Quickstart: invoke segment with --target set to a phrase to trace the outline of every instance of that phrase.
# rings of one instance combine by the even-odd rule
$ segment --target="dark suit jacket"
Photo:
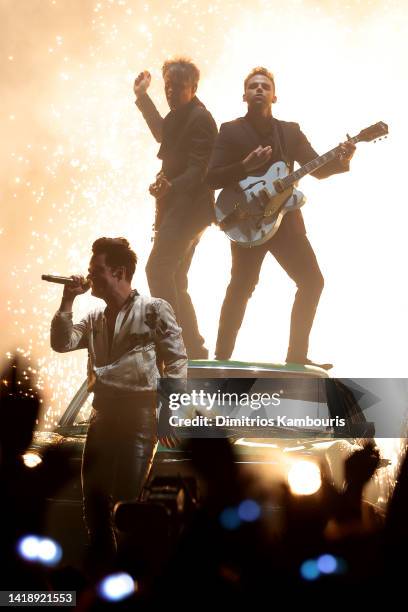
[[[272,118],[269,131],[261,135],[252,125],[247,116],[235,120],[222,124],[215,144],[208,171],[207,182],[213,189],[219,189],[246,178],[249,174],[245,171],[242,161],[246,156],[258,146],[271,145],[273,150],[272,160],[258,173],[262,173],[273,163],[280,160],[287,161],[292,172],[295,161],[303,165],[319,155],[312,147],[297,123],[282,121]],[[296,210],[284,216],[278,232],[291,231],[298,233],[306,233],[301,210]],[[333,174],[347,171],[349,166],[337,160],[333,160],[312,174],[317,178],[325,178]]]
[[[163,200],[163,207],[177,211],[181,215],[190,215],[202,217],[206,224],[213,222],[213,212],[214,192],[205,180],[209,161],[218,131],[216,124],[212,116],[202,103],[195,97],[191,102],[180,109],[171,112],[163,119],[150,97],[146,94],[136,101],[136,105],[141,111],[154,137],[161,145],[158,156],[162,161],[162,170],[172,184],[171,192]]]

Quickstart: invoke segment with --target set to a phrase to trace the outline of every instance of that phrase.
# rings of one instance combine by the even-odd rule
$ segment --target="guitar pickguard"
[[[223,189],[217,199],[215,209],[217,220],[221,228],[232,241],[245,247],[255,246],[263,243],[270,239],[278,229],[282,219],[286,212],[302,205],[304,201],[303,195],[292,187],[279,194],[274,187],[274,181],[285,177],[288,173],[288,168],[284,162],[277,162],[271,166],[263,176],[250,176],[243,180],[237,185]]]

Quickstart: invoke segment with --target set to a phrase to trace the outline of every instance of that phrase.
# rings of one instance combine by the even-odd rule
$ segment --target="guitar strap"
[[[293,169],[293,163],[291,163],[289,156],[287,152],[287,145],[281,123],[277,118],[274,121],[275,126],[274,137],[275,142],[276,142],[279,153],[279,157],[277,158],[285,162],[291,172]]]

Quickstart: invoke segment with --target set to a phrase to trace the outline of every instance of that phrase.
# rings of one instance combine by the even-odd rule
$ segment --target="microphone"
[[[66,285],[72,283],[73,279],[69,277],[53,275],[49,275],[43,274],[41,277],[42,280],[49,282]],[[82,284],[85,286],[89,286],[90,285],[89,280]]]

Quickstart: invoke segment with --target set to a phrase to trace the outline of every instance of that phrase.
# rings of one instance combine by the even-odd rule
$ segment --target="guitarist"
[[[296,284],[297,290],[291,316],[290,336],[286,362],[314,365],[308,357],[308,341],[324,281],[311,245],[307,237],[301,211],[297,209],[285,215],[278,231],[270,240],[259,246],[247,248],[231,243],[232,264],[231,277],[221,311],[216,349],[216,359],[222,360],[229,359],[233,352],[237,335],[243,320],[247,303],[257,284],[262,263],[267,252],[271,253]],[[212,188],[220,189],[237,182],[252,174],[262,174],[274,163],[281,160],[287,163],[291,172],[295,161],[302,165],[318,156],[297,123],[281,121],[272,116],[272,104],[276,102],[274,77],[266,68],[258,67],[253,69],[245,79],[243,100],[247,103],[248,111],[245,116],[221,125],[209,167],[207,181]],[[313,173],[316,178],[325,178],[333,174],[348,171],[350,162],[355,150],[355,144],[346,142],[341,145],[340,157],[328,163]],[[332,364],[318,364],[322,367],[331,368]]]
[[[152,76],[146,71],[140,73],[134,83],[136,103],[157,142],[161,144],[158,155],[163,167],[148,191],[156,198],[156,215],[154,244],[146,267],[146,272],[151,294],[164,299],[173,306],[182,329],[188,357],[192,359],[208,359],[208,351],[204,346],[204,340],[199,332],[195,311],[188,292],[188,272],[196,246],[203,232],[214,220],[214,193],[204,180],[217,132],[215,121],[210,113],[195,95],[199,78],[199,70],[190,60],[182,58],[165,61],[162,70],[165,94],[171,111],[163,119],[147,92]]]

